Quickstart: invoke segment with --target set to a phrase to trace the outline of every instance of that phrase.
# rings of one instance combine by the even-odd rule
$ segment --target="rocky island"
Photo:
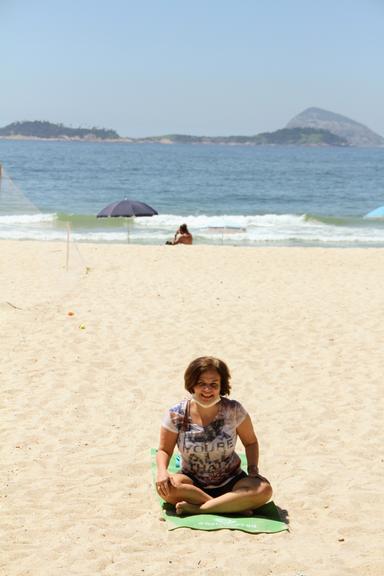
[[[384,138],[363,125],[345,116],[321,109],[312,107],[305,110],[290,120],[286,127],[272,132],[266,132],[248,136],[237,135],[229,136],[199,136],[176,134],[139,138],[123,138],[115,130],[100,128],[76,128],[66,127],[62,124],[55,124],[45,121],[33,121],[15,122],[0,129],[0,138],[11,139],[33,139],[124,142],[131,143],[188,144],[208,144],[257,146],[261,145],[278,146],[332,146],[355,147],[373,147],[384,146]]]
[[[303,128],[322,129],[340,137],[346,141],[348,146],[367,147],[384,146],[384,138],[371,130],[366,126],[340,114],[324,110],[319,108],[312,107],[305,110],[290,120],[286,126],[287,129],[298,128]]]

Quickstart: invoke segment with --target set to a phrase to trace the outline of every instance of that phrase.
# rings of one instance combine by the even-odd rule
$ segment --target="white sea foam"
[[[41,223],[46,222],[52,222],[56,220],[58,216],[54,213],[48,214],[38,213],[33,214],[12,214],[0,215],[0,225],[29,224]]]
[[[384,227],[339,225],[324,222],[314,219],[309,219],[304,215],[285,214],[243,215],[186,215],[165,214],[149,218],[137,218],[129,223],[129,239],[132,243],[163,244],[174,235],[175,231],[181,223],[187,223],[193,235],[195,244],[217,244],[259,246],[266,245],[313,245],[384,246]],[[33,214],[0,216],[0,239],[60,240],[65,241],[67,237],[67,229],[64,221],[58,221],[55,213],[49,214]],[[111,242],[124,243],[128,241],[128,234],[125,225],[118,229],[106,226],[107,221],[94,220],[86,218],[83,224],[78,222],[72,226],[71,237],[77,242]]]
[[[280,215],[276,214],[254,215],[215,215],[211,216],[203,214],[199,215],[185,215],[181,216],[172,214],[164,214],[146,218],[137,218],[135,221],[135,226],[148,228],[167,227],[172,226],[177,228],[181,223],[185,223],[192,229],[225,228],[243,229],[252,226],[274,226],[285,225],[289,223],[294,224],[305,223],[305,215],[300,215],[286,214]]]

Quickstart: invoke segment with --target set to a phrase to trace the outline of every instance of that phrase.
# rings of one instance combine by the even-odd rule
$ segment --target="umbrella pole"
[[[129,220],[128,218],[126,219],[127,225],[127,243],[130,244],[130,231],[129,224]]]

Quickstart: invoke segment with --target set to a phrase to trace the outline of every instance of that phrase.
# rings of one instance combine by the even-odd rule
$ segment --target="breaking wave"
[[[181,223],[186,223],[191,231],[196,244],[219,244],[253,246],[293,245],[314,246],[384,246],[384,223],[355,217],[330,217],[311,214],[270,214],[238,215],[234,214],[214,215],[199,214],[195,215],[162,214],[154,217],[133,219],[121,218],[97,219],[95,215],[55,213],[0,215],[0,239],[65,240],[69,229],[74,239],[81,242],[106,242],[123,243],[129,241],[134,243],[151,244],[163,244],[167,239],[172,238],[175,231]]]

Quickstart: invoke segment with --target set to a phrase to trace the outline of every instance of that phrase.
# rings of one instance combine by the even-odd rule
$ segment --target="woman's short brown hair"
[[[231,390],[230,381],[231,375],[228,366],[221,360],[217,358],[208,356],[203,356],[192,361],[187,368],[184,375],[185,388],[188,392],[193,393],[195,387],[202,373],[212,369],[216,370],[219,373],[221,381],[220,391],[220,395],[229,395]]]

